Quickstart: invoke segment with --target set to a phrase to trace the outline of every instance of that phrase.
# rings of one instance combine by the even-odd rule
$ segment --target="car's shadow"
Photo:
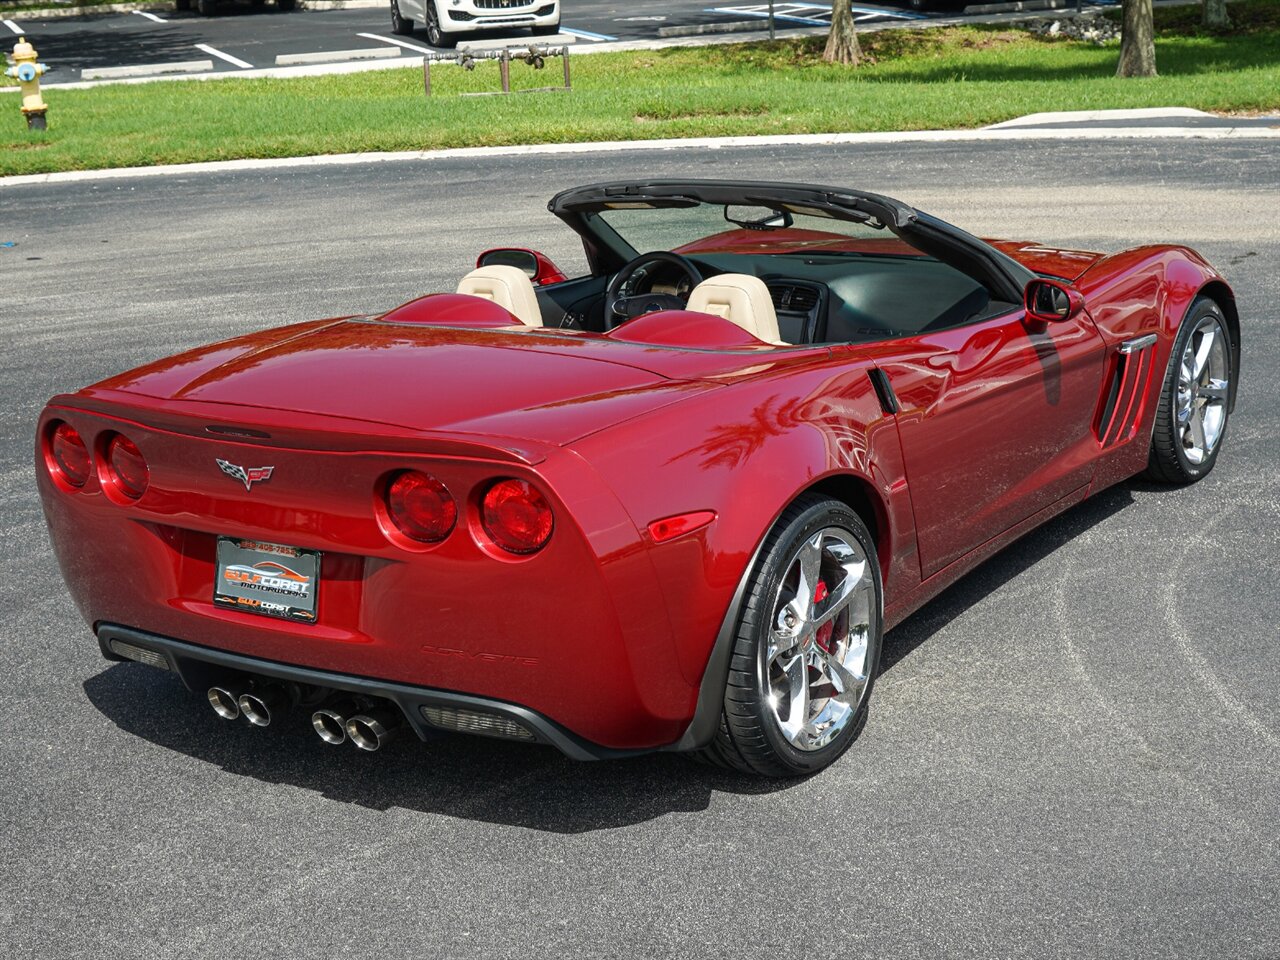
[[[714,793],[759,794],[785,790],[799,782],[768,780],[740,776],[666,753],[619,761],[586,764],[567,760],[553,750],[469,737],[446,737],[424,744],[407,735],[377,754],[364,754],[349,745],[330,747],[313,734],[305,717],[296,714],[265,730],[221,720],[174,678],[131,663],[113,665],[83,684],[91,703],[124,731],[241,776],[313,790],[333,800],[385,811],[392,807],[562,833],[575,833],[633,825],[673,812],[706,810]],[[881,671],[890,670],[964,611],[1082,532],[1112,516],[1133,501],[1128,488],[1118,486],[1084,503],[1017,542],[887,635]]]

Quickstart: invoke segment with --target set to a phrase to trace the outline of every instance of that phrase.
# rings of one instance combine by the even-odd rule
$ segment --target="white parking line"
[[[814,26],[829,26],[829,21],[803,15],[809,11],[820,12],[824,9],[814,4],[792,3],[785,3],[777,6],[772,10],[772,17],[777,21],[791,22]],[[709,8],[706,12],[766,19],[770,16],[770,7],[766,5],[752,5]],[[829,15],[830,8],[825,8]]]
[[[410,50],[428,54],[439,52],[428,47],[418,45],[401,40],[369,33],[358,33],[359,37],[370,39],[401,47]]]
[[[223,60],[243,69],[253,69],[252,64],[219,50],[207,44],[194,44],[195,47],[206,53]]]
[[[597,42],[616,41],[617,37],[586,31],[561,27],[560,33]]]
[[[792,2],[775,4],[774,15],[775,20],[818,26],[830,26],[831,4]],[[855,3],[850,6],[856,22],[881,19],[914,20],[929,19],[921,14],[875,7],[868,7]],[[749,5],[709,8],[707,12],[763,18],[770,16],[768,4]]]
[[[167,23],[168,21],[164,18],[149,12],[138,10],[133,10],[132,13],[143,17],[158,23]]]
[[[24,31],[15,21],[8,19],[3,20],[4,25],[8,28],[15,34],[20,35],[24,34]]]

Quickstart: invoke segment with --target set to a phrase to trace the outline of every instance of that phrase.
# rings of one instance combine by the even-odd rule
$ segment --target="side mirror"
[[[1077,315],[1085,306],[1084,298],[1078,291],[1065,282],[1043,278],[1037,278],[1028,283],[1024,291],[1024,304],[1027,317],[1038,322],[1048,323],[1065,321]]]
[[[524,272],[536,286],[540,286],[565,281],[566,277],[550,259],[538,251],[525,248],[496,248],[484,252],[477,258],[476,266],[480,267],[493,265],[512,266]]]

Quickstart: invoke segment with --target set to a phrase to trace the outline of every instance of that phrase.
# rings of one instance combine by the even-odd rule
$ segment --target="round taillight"
[[[398,475],[389,485],[386,498],[388,513],[395,526],[406,536],[416,541],[430,543],[441,541],[452,531],[457,519],[457,505],[447,487],[435,477],[416,471],[407,471]]]
[[[106,450],[107,469],[115,489],[130,499],[139,499],[146,490],[149,483],[149,469],[145,459],[135,444],[123,435],[117,434],[110,438]]]
[[[551,508],[541,493],[528,482],[512,478],[501,480],[493,484],[484,495],[481,513],[482,527],[494,543],[506,551],[517,554],[527,554],[537,551],[547,543],[553,530],[553,516]]]
[[[78,432],[67,422],[59,422],[54,428],[49,439],[50,469],[57,477],[70,486],[78,488],[83,486],[88,478],[91,466],[89,450]]]

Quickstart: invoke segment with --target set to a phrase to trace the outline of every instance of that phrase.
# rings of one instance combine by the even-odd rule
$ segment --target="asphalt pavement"
[[[0,943],[9,958],[330,957],[1244,958],[1280,957],[1280,590],[1280,217],[1280,167],[1272,141],[1151,141],[739,148],[461,159],[13,187],[1,199],[0,269],[0,809]],[[670,755],[578,765],[548,750],[475,739],[400,743],[374,756],[324,745],[301,718],[265,731],[222,721],[172,677],[135,664],[106,664],[67,596],[48,546],[32,479],[32,425],[46,397],[171,352],[267,325],[387,307],[421,293],[451,289],[480,249],[525,242],[578,270],[582,253],[544,207],[550,194],[574,183],[636,175],[772,178],[853,184],[898,196],[979,233],[1110,250],[1153,241],[1184,241],[1205,253],[1235,284],[1243,317],[1244,366],[1237,408],[1215,473],[1185,490],[1129,482],[1106,491],[1017,542],[891,633],[866,732],[840,763],[807,781],[765,782],[739,778]]]

